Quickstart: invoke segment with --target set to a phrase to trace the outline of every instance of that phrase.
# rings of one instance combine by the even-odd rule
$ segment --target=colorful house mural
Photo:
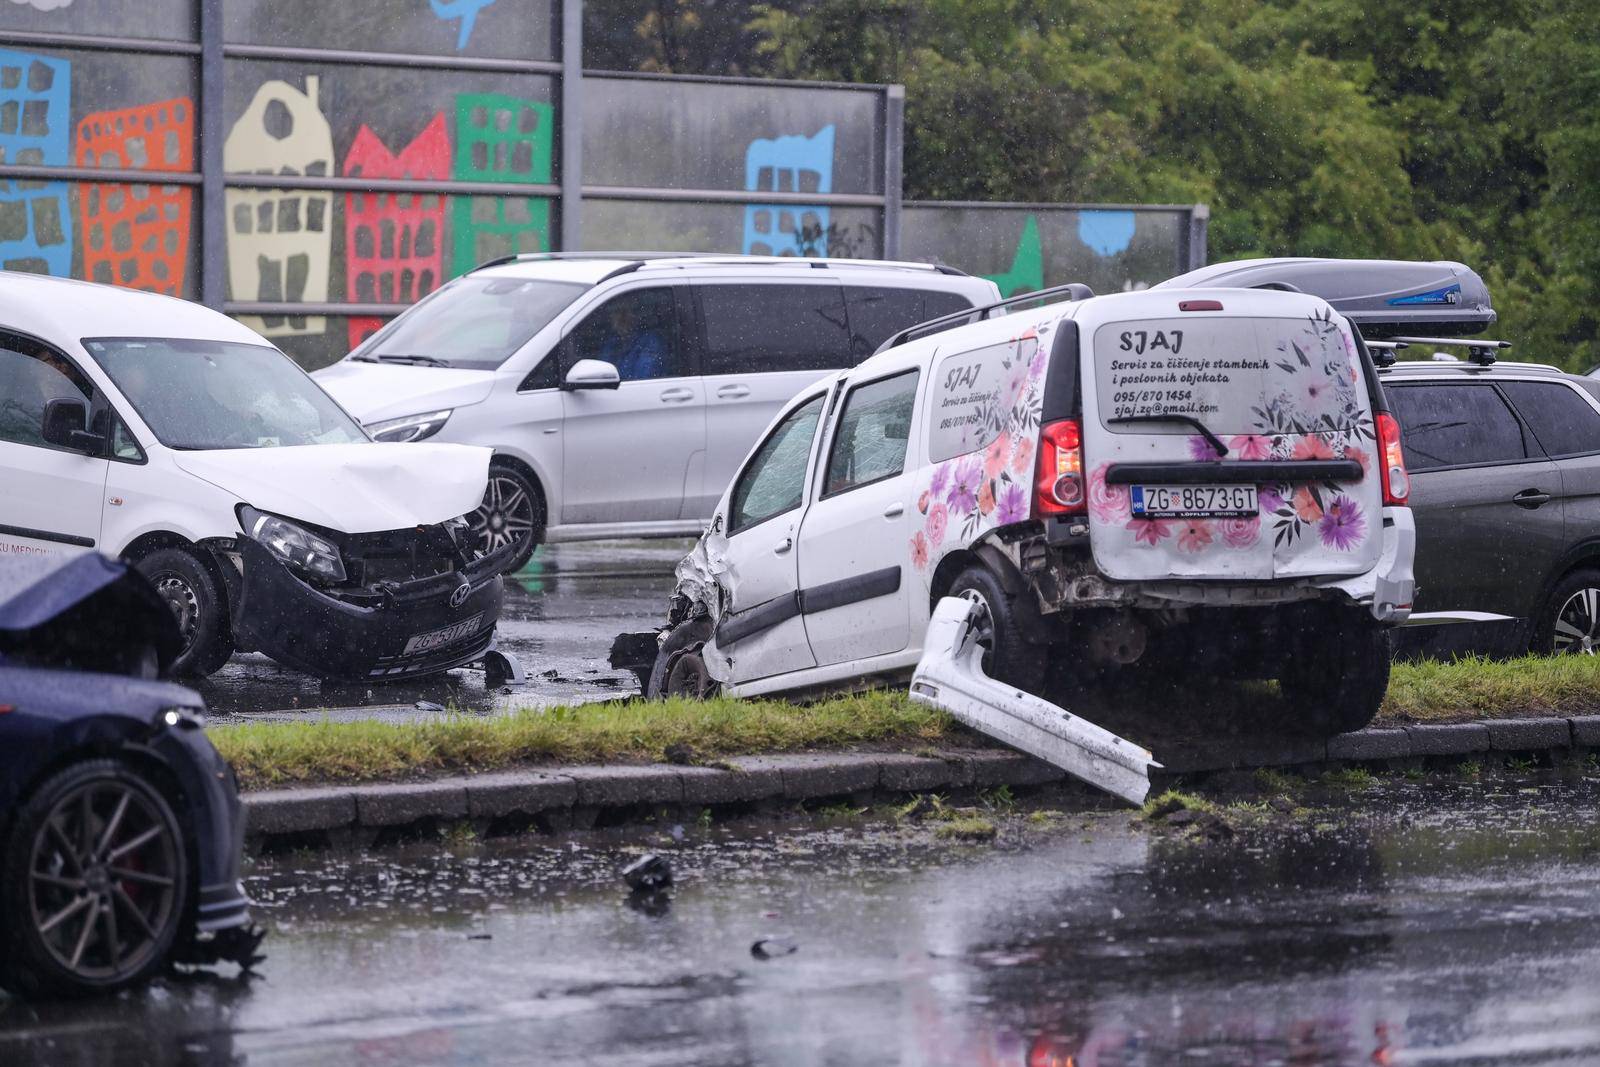
[[[1026,218],[1009,270],[1003,273],[984,276],[997,284],[1003,297],[1009,297],[1017,293],[1033,291],[1044,287],[1044,277],[1041,241],[1036,217],[1030,214]]]
[[[1078,235],[1080,240],[1099,256],[1108,257],[1120,254],[1128,249],[1136,232],[1137,220],[1134,211],[1085,209],[1080,211],[1078,219]]]
[[[745,153],[745,187],[746,191],[805,192],[830,193],[832,188],[835,127],[830,123],[811,136],[793,135],[751,141]],[[826,257],[830,209],[822,206],[770,205],[752,204],[745,207],[743,253],[759,255],[802,255]]]
[[[444,200],[438,194],[352,193],[345,196],[346,297],[353,302],[411,303],[439,286],[443,264]],[[451,153],[445,117],[441,112],[397,155],[367,126],[361,125],[343,164],[343,175],[353,177],[441,180],[448,176]],[[381,318],[361,317],[349,321],[349,344],[353,348],[383,324]]]
[[[193,191],[186,186],[88,182],[78,190],[84,277],[96,282],[121,285],[177,296],[183,295],[190,244]],[[123,109],[90,113],[78,122],[75,146],[77,166],[88,167],[147,169],[154,171],[191,171],[194,166],[194,103],[186,97]]]
[[[331,254],[331,192],[229,188],[225,196],[229,221],[228,264],[229,289],[232,299],[246,301],[328,301]],[[307,76],[304,93],[283,81],[264,82],[224,142],[224,165],[227,172],[325,177],[333,173],[334,153],[330,125],[318,106],[318,77]],[[245,324],[269,337],[325,333],[327,320],[319,316],[240,317]]]
[[[22,165],[70,166],[70,123],[71,62],[18,51],[0,50],[0,161]],[[71,275],[73,256],[73,227],[67,183],[0,179],[0,268],[64,276]]]
[[[548,183],[552,180],[554,109],[550,104],[501,94],[463,94],[456,96],[456,142],[451,176],[458,181]],[[453,198],[451,213],[453,249],[452,275],[461,274],[492,258],[513,253],[547,251],[550,246],[550,199],[546,197],[497,197],[464,195]]]

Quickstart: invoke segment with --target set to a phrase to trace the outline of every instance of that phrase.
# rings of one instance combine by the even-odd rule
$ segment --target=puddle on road
[[[1596,783],[1493,780],[1444,784],[1396,780],[1301,799],[1314,809],[1211,845],[1140,827],[1125,813],[1006,818],[996,845],[950,845],[934,828],[876,821],[735,822],[726,827],[657,828],[413,847],[372,855],[288,854],[256,862],[249,884],[273,933],[262,976],[246,986],[215,980],[166,984],[102,1005],[0,1008],[0,1062],[26,1067],[67,1062],[237,1065],[628,1062],[653,1063],[1162,1064],[1343,1064],[1453,1062],[1573,1062],[1600,1054],[1600,829]],[[644,848],[668,855],[677,876],[666,907],[632,907],[617,872]],[[793,939],[798,952],[763,962],[750,945],[767,936]]]

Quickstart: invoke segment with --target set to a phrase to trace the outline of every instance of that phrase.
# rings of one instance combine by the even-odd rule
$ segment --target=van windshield
[[[1094,353],[1100,421],[1114,432],[1145,434],[1195,434],[1193,419],[1219,435],[1279,435],[1335,432],[1356,428],[1368,416],[1359,361],[1352,338],[1336,321],[1313,318],[1194,318],[1154,319],[1105,324],[1095,332]],[[1181,415],[1163,426],[1160,416]]]
[[[354,360],[489,370],[497,368],[588,288],[589,284],[506,277],[472,276],[458,279],[409,310],[351,355]]]
[[[357,424],[287,356],[273,347],[225,341],[148,338],[84,339],[85,347],[164,445],[181,451],[356,443],[370,440]]]

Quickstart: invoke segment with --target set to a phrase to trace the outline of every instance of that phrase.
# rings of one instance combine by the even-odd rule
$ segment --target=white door
[[[826,394],[819,394],[796,407],[770,431],[733,485],[727,516],[727,543],[720,555],[734,579],[731,609],[719,620],[713,655],[721,656],[734,683],[742,683],[815,666],[800,615],[797,591],[796,544],[808,475]]]
[[[817,501],[807,509],[801,529],[799,573],[807,635],[815,660],[822,666],[902,651],[909,643],[910,562],[908,504],[913,491],[906,464],[920,374],[915,368],[850,385],[828,442]]]
[[[33,341],[0,333],[0,487],[0,555],[28,553],[66,554],[94,547],[98,543],[109,460],[46,444],[41,432],[45,402],[58,398],[79,400],[89,409],[95,391],[87,378],[63,356]]]
[[[842,288],[834,279],[827,278],[811,283],[750,281],[736,283],[701,282],[694,285],[701,327],[701,364],[706,397],[707,452],[696,506],[684,513],[686,517],[709,516],[746,454],[773,417],[797,394],[831,370],[847,367],[852,361]]]
[[[686,493],[688,476],[705,444],[704,392],[682,340],[674,290],[670,285],[624,290],[595,309],[570,331],[560,349],[562,375],[580,359],[598,360],[615,366],[622,383],[615,388],[562,390],[562,481],[559,523],[567,524],[643,522],[679,519]]]

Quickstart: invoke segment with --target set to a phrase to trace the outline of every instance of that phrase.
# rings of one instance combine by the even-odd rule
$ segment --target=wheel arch
[[[233,605],[229,580],[230,575],[224,573],[221,561],[202,543],[198,543],[170,530],[152,530],[139,535],[118,555],[121,560],[132,565],[157,551],[169,549],[182,550],[193,556],[210,575],[222,603],[221,622],[226,639],[238,647],[233,625]]]
[[[513,453],[496,451],[490,458],[490,468],[499,465],[511,468],[528,479],[537,494],[544,511],[544,524],[547,528],[551,523],[550,496],[546,481],[533,464]]]

